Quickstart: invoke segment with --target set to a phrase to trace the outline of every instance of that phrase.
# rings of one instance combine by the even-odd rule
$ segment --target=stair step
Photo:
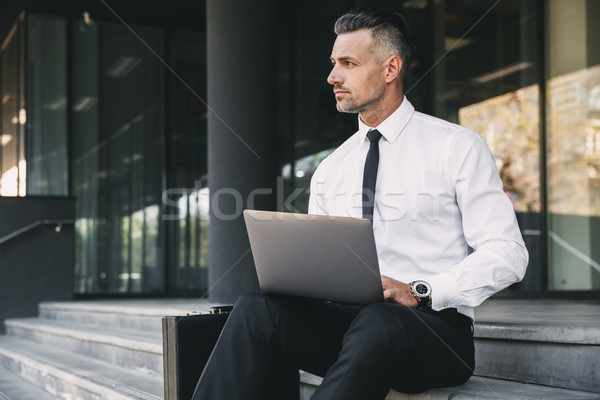
[[[475,374],[477,375],[600,393],[600,370],[597,366],[600,356],[600,302],[577,303],[539,300],[533,301],[519,300],[485,302],[476,312],[475,336],[476,364]]]
[[[600,359],[600,302],[577,303],[565,301],[490,300],[476,310],[475,338],[476,356],[476,377],[461,387],[434,390],[435,398],[486,399],[482,394],[503,390],[510,396],[523,396],[530,389],[538,393],[549,393],[547,399],[600,399],[600,395],[581,392],[600,393],[600,372],[596,360]],[[62,371],[59,376],[68,373],[79,374],[79,364],[73,365],[70,358],[58,357],[59,365],[53,366],[53,358],[48,355],[40,368],[32,367],[37,353],[27,353],[22,348],[3,345],[8,340],[14,340],[18,343],[30,342],[24,348],[68,349],[77,355],[73,359],[101,365],[99,383],[94,380],[95,369],[91,363],[85,374],[87,385],[96,384],[102,386],[115,377],[109,374],[106,379],[102,368],[113,363],[112,369],[156,381],[159,389],[151,393],[162,398],[162,363],[161,320],[164,315],[181,315],[193,311],[207,311],[213,304],[207,300],[173,299],[148,300],[113,300],[42,303],[39,308],[42,319],[7,320],[8,332],[15,337],[0,338],[0,361],[14,367],[14,371],[34,382],[40,380],[40,386],[53,388],[72,387],[66,383],[60,384],[55,374],[45,379],[45,369]],[[301,389],[305,392],[313,391],[321,378],[314,377],[317,381],[304,382]],[[18,353],[30,363],[16,362],[5,354]],[[389,397],[389,399],[423,399],[427,397]],[[78,389],[61,389],[60,393],[76,393]],[[524,398],[536,399],[541,397],[501,397],[509,399]],[[81,397],[73,394],[73,398],[95,398],[91,395]],[[530,386],[505,380],[535,384]],[[30,365],[23,370],[15,365]],[[563,389],[548,388],[539,384],[558,387]],[[143,383],[132,387],[147,388]],[[485,383],[493,389],[485,391]]]
[[[162,330],[161,320],[164,315],[184,315],[192,311],[205,312],[214,304],[205,299],[152,299],[150,300],[110,300],[63,302],[44,302],[39,305],[39,315],[44,318],[83,323],[98,326],[117,326],[123,329],[139,330],[160,335]]]
[[[8,336],[43,344],[47,347],[69,349],[70,352],[108,362],[113,364],[144,371],[149,371],[161,376],[163,368],[162,353],[162,337],[152,332],[147,332],[117,328],[96,326],[86,324],[42,318],[7,319],[5,323]]]
[[[476,309],[476,329],[475,333],[477,337],[511,340],[532,341],[575,344],[600,345],[600,301],[593,301],[579,302],[532,300],[493,300],[486,302]]]
[[[152,373],[145,373],[135,369],[117,366],[87,357],[67,352],[62,349],[31,342],[8,336],[0,336],[0,365],[4,368],[64,399],[93,400],[103,399],[110,400],[161,400],[163,396],[163,388],[162,377]]]
[[[15,374],[1,367],[0,368],[0,400],[59,400],[61,399],[45,391],[36,385],[21,378]]]
[[[385,400],[500,400],[600,400],[600,394],[551,387],[510,381],[473,376],[470,380],[463,385],[449,388],[434,389],[418,394],[404,394],[391,390]],[[320,377],[301,371],[300,375],[301,387],[301,400],[308,400],[322,380]]]

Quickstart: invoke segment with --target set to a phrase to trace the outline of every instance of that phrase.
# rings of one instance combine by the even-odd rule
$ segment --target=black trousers
[[[471,319],[451,309],[438,312],[431,310],[418,310],[393,303],[377,303],[365,306],[346,305],[318,300],[258,292],[244,295],[239,297],[225,327],[198,383],[192,400],[282,399],[297,400],[299,396],[298,368],[325,378],[312,397],[313,400],[371,400],[384,399],[391,388],[404,393],[417,393],[436,387],[452,386],[464,383],[472,374],[474,367],[474,352]]]

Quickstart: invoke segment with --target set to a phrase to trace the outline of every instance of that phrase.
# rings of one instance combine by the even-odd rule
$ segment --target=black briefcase
[[[232,306],[213,307],[210,314],[191,314],[183,316],[165,316],[162,320],[164,379],[164,386],[165,400],[190,400],[192,396],[199,378],[226,321]]]

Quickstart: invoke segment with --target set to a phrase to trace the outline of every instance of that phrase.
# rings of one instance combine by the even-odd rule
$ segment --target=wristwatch
[[[432,291],[431,286],[426,282],[421,280],[417,280],[410,283],[409,284],[411,288],[412,293],[418,303],[417,308],[421,309],[422,308],[431,307],[432,299],[431,295]]]

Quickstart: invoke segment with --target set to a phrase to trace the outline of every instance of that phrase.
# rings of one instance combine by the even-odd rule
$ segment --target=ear
[[[394,80],[401,75],[402,63],[401,58],[397,55],[392,55],[386,62],[387,64],[385,72],[385,79],[386,83],[390,83]]]

